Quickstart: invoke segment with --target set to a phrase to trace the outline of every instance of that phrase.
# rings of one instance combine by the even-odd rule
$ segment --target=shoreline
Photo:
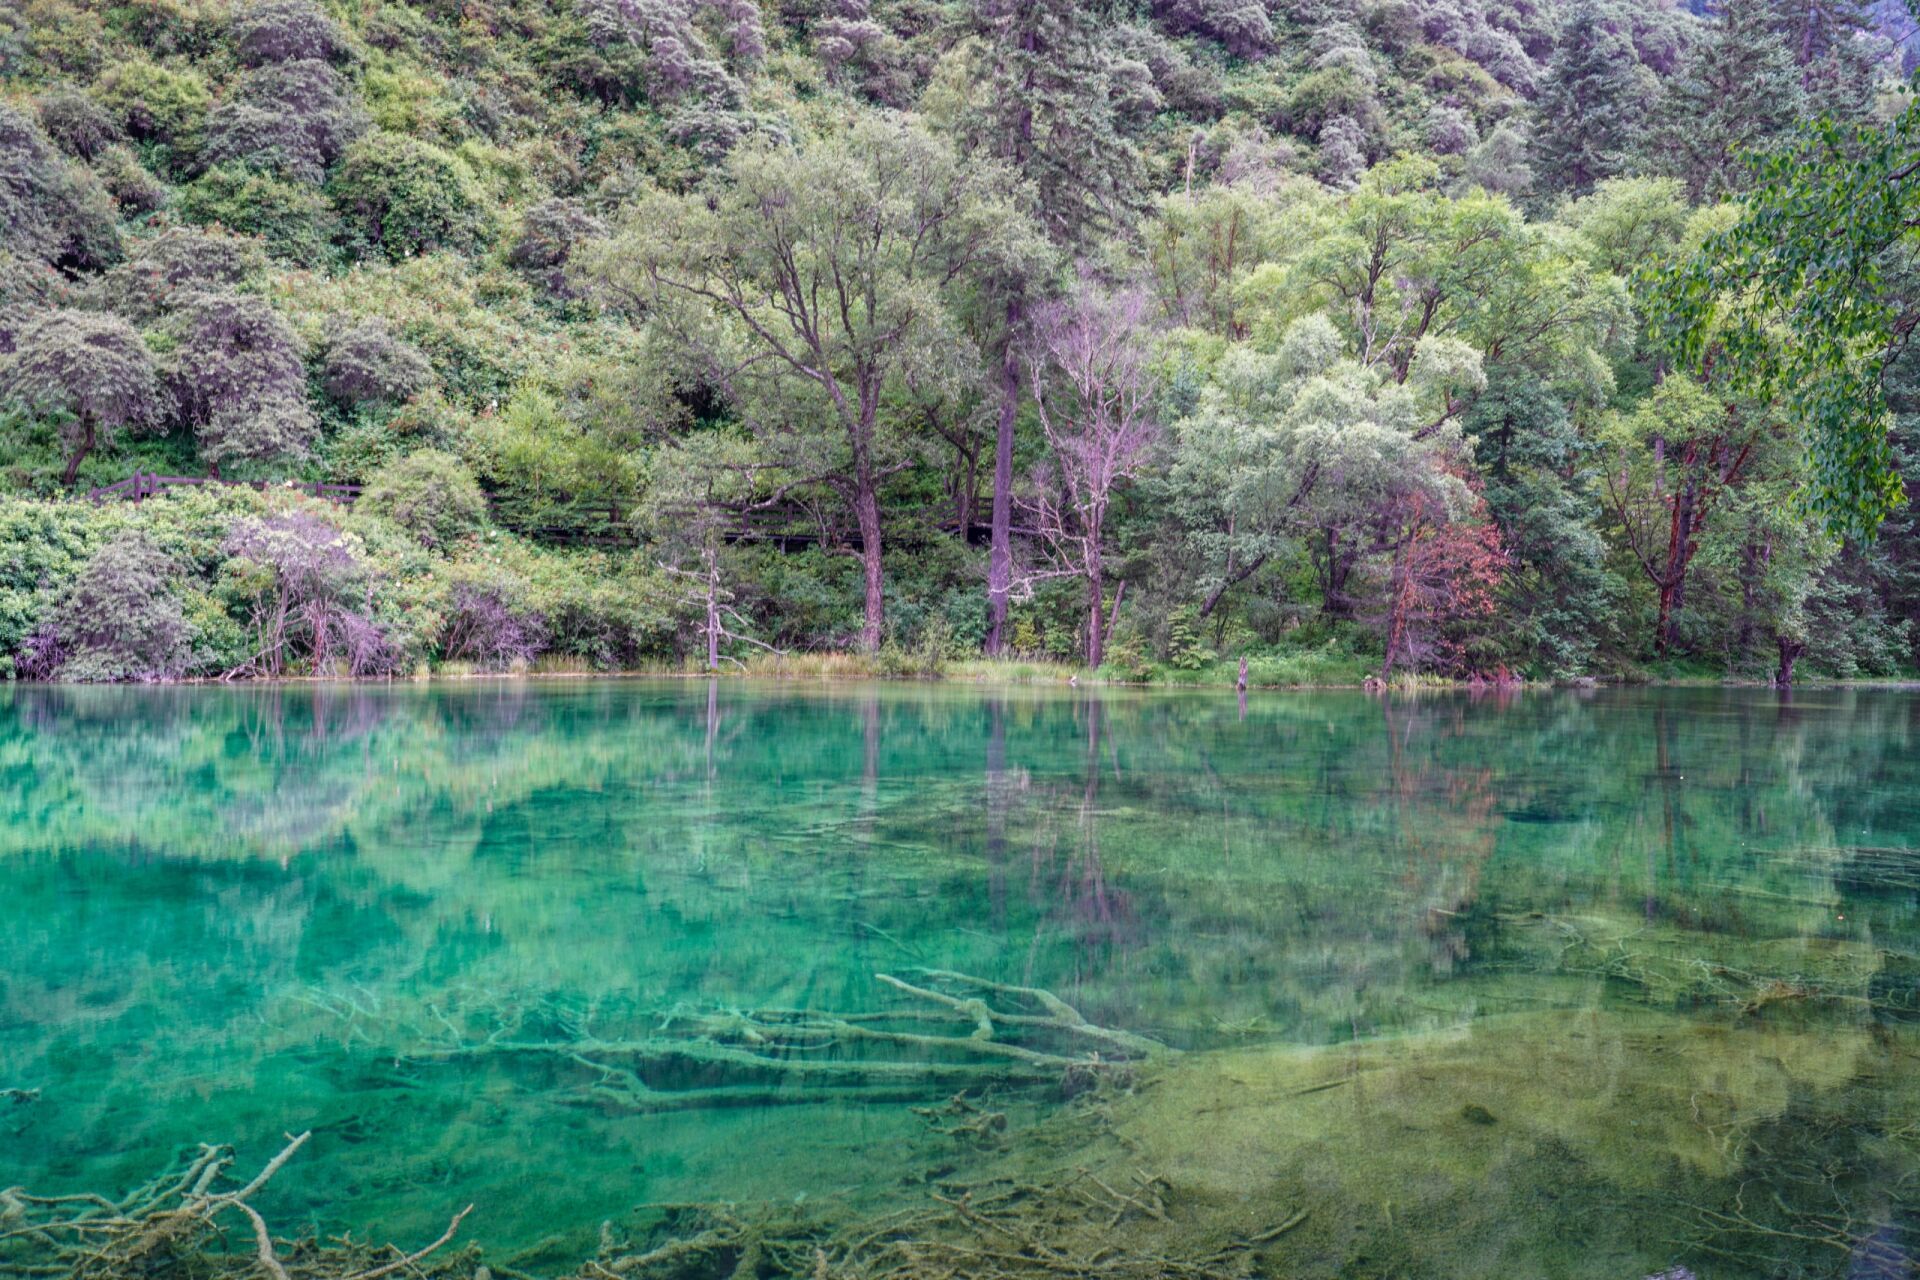
[[[1648,688],[1678,688],[1776,690],[1771,682],[1759,679],[1688,677],[1626,679],[1616,676],[1545,680],[1478,681],[1428,675],[1380,681],[1249,682],[1242,690],[1233,679],[1131,680],[1097,676],[1086,669],[1011,661],[1006,672],[993,669],[1003,664],[970,659],[940,673],[895,674],[851,669],[786,671],[760,668],[717,672],[677,669],[469,671],[433,671],[403,676],[288,675],[256,678],[190,677],[169,680],[97,682],[7,680],[8,687],[50,689],[353,686],[374,687],[568,682],[711,681],[731,683],[957,685],[1076,689],[1119,689],[1144,691],[1293,692],[1358,692],[1376,694],[1443,693],[1500,693]],[[1851,679],[1811,677],[1781,692],[1845,689],[1920,691],[1920,676]]]

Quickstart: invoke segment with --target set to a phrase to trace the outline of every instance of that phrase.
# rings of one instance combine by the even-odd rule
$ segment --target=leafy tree
[[[305,60],[334,60],[347,50],[344,36],[339,27],[309,0],[257,0],[235,18],[231,31],[235,52],[242,66],[252,68],[269,64]]]
[[[259,460],[304,454],[318,428],[306,400],[302,343],[269,303],[255,296],[219,291],[202,291],[187,295],[177,303],[167,325],[172,344],[166,375],[182,420],[195,429],[201,452],[217,473],[223,462]]]
[[[1775,24],[1791,52],[1810,106],[1816,115],[1848,123],[1863,123],[1872,113],[1874,98],[1893,66],[1889,42],[1883,37],[1870,0],[1775,0]]]
[[[1490,372],[1486,386],[1463,419],[1463,430],[1472,441],[1488,513],[1501,531],[1508,564],[1501,586],[1501,620],[1518,660],[1557,676],[1586,672],[1599,642],[1608,637],[1616,602],[1617,584],[1607,570],[1605,545],[1592,520],[1598,508],[1589,484],[1591,444],[1581,436],[1564,402],[1540,376],[1526,369],[1504,368]]]
[[[168,228],[148,239],[136,242],[128,258],[101,277],[96,291],[102,304],[138,324],[149,324],[170,312],[187,294],[231,289],[265,268],[265,259],[256,243],[223,233],[186,228]]]
[[[177,189],[177,209],[183,218],[210,228],[223,228],[238,234],[258,237],[272,255],[303,267],[319,267],[334,258],[338,218],[322,192],[306,183],[288,180],[233,164],[212,168],[191,183]]]
[[[1613,415],[1602,432],[1604,493],[1629,555],[1658,594],[1653,640],[1655,650],[1665,654],[1677,646],[1679,613],[1685,608],[1690,569],[1708,522],[1749,475],[1756,454],[1772,425],[1763,413],[1723,402],[1693,380],[1675,374],[1634,412]]]
[[[94,162],[93,167],[105,192],[110,196],[122,218],[131,218],[155,212],[167,205],[171,194],[167,186],[145,168],[131,147],[117,144],[107,148]]]
[[[19,331],[48,309],[69,303],[73,292],[66,279],[46,264],[21,258],[0,249],[0,358],[13,351]]]
[[[1665,82],[1647,145],[1654,165],[1682,179],[1691,200],[1717,199],[1745,189],[1752,174],[1748,154],[1761,150],[1792,129],[1807,111],[1801,75],[1789,50],[1774,28],[1774,7],[1768,0],[1726,0],[1695,48],[1682,75]]]
[[[0,249],[73,271],[100,269],[115,259],[119,251],[118,236],[107,200],[89,172],[64,162],[33,118],[17,108],[0,101]]]
[[[577,247],[606,233],[604,222],[589,213],[579,200],[556,198],[543,201],[529,209],[523,217],[519,233],[508,255],[508,261],[556,297],[569,297],[574,291],[567,274],[568,265]]]
[[[123,428],[148,426],[162,417],[164,401],[151,354],[132,327],[116,316],[70,309],[51,311],[27,323],[16,336],[14,353],[0,364],[0,385],[11,395],[44,412],[60,415],[60,435],[68,455],[62,483],[73,486],[81,463],[103,438],[110,440]]]
[[[323,60],[310,59],[263,65],[244,73],[234,91],[214,108],[207,119],[204,156],[211,164],[233,164],[310,182],[319,182],[366,127],[366,117],[339,74]]]
[[[1637,146],[1649,111],[1654,86],[1617,14],[1610,12],[1600,0],[1573,0],[1534,108],[1534,155],[1538,169],[1550,187],[1577,195],[1586,194],[1598,180],[1623,172]]]
[[[115,125],[136,140],[159,144],[182,154],[194,151],[213,98],[202,76],[194,71],[168,68],[139,57],[110,67],[93,88],[93,94],[109,112]]]
[[[956,123],[968,153],[996,159],[1032,188],[1032,209],[1048,239],[1063,250],[1082,249],[1101,232],[1124,228],[1143,204],[1146,180],[1136,133],[1156,94],[1136,65],[1119,56],[1112,27],[1094,7],[1067,0],[977,0],[968,11],[977,45],[966,70],[972,84]],[[1021,394],[1021,364],[1017,343],[1041,266],[1031,255],[1008,256],[1006,269],[988,281],[991,299],[978,318],[999,380],[988,580],[987,653],[1001,653],[1012,582],[1012,515],[1015,435]]]
[[[1715,368],[1752,399],[1781,402],[1800,425],[1811,466],[1804,497],[1832,533],[1867,538],[1904,497],[1894,465],[1882,374],[1920,318],[1920,310],[1887,284],[1887,274],[1904,259],[1920,205],[1920,101],[1883,127],[1850,126],[1827,120],[1803,127],[1789,143],[1760,162],[1757,183],[1733,225],[1706,237],[1674,271],[1659,276],[1656,305],[1660,331],[1685,362],[1713,359]]]
[[[957,279],[992,270],[1022,223],[1000,171],[990,166],[963,167],[944,143],[906,123],[865,119],[841,135],[791,149],[749,144],[728,157],[726,188],[698,198],[657,197],[638,206],[625,232],[597,256],[599,273],[618,293],[671,328],[792,476],[792,485],[825,485],[843,499],[858,529],[865,595],[862,646],[876,650],[883,635],[885,607],[880,485],[912,464],[911,440],[882,410],[909,365],[951,357],[960,344],[942,295]]]
[[[108,111],[87,94],[69,86],[61,86],[39,97],[35,103],[42,127],[48,136],[63,152],[82,160],[93,160],[123,136]]]

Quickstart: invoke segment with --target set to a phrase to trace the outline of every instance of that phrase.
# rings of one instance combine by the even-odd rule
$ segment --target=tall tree
[[[1665,654],[1678,645],[1680,615],[1685,606],[1690,571],[1709,520],[1744,480],[1771,424],[1760,414],[1737,404],[1722,402],[1689,377],[1670,376],[1646,402],[1630,414],[1614,415],[1602,432],[1605,453],[1604,494],[1629,553],[1657,593],[1654,650]]]
[[[1153,381],[1149,371],[1148,300],[1141,290],[1107,292],[1084,279],[1070,298],[1038,307],[1033,318],[1029,351],[1031,385],[1050,460],[1037,479],[1031,505],[1035,523],[1058,571],[1082,578],[1087,589],[1087,665],[1097,668],[1104,658],[1106,520],[1117,488],[1135,474],[1156,434],[1151,412]]]
[[[1750,184],[1752,169],[1746,154],[1762,150],[1793,128],[1805,114],[1807,102],[1802,75],[1775,24],[1775,7],[1766,0],[1727,0],[1711,20],[1682,74],[1665,82],[1650,138],[1649,154],[1655,165],[1681,179],[1692,201],[1715,199],[1744,190]]]
[[[977,91],[959,123],[970,151],[998,159],[1030,185],[1033,206],[1048,238],[1062,250],[1083,247],[1096,233],[1126,224],[1141,205],[1145,188],[1142,159],[1130,135],[1157,97],[1140,64],[1121,57],[1113,44],[1114,16],[1071,0],[974,0],[971,12]],[[1013,582],[1011,540],[1015,432],[1021,396],[1020,336],[1037,279],[1036,263],[1026,261],[990,280],[985,312],[997,321],[986,343],[999,372],[986,649],[991,654],[1003,652],[1005,620]]]
[[[885,612],[880,485],[915,459],[903,426],[882,411],[910,365],[944,359],[963,345],[944,296],[958,282],[1004,263],[1024,240],[1023,223],[1002,170],[991,164],[962,165],[944,142],[898,119],[865,118],[844,133],[795,147],[756,142],[735,150],[725,165],[726,186],[689,197],[657,196],[636,206],[625,233],[601,251],[596,269],[612,288],[673,333],[790,472],[789,487],[826,486],[844,501],[857,526],[864,581],[863,647],[876,650],[882,638]]]
[[[1736,222],[1709,236],[1675,267],[1656,274],[1652,315],[1660,336],[1688,364],[1716,353],[1715,365],[1737,390],[1757,401],[1783,403],[1797,423],[1810,463],[1805,497],[1834,534],[1868,537],[1905,497],[1891,446],[1884,376],[1920,322],[1920,304],[1887,277],[1907,257],[1892,250],[1913,245],[1920,220],[1920,100],[1885,126],[1847,125],[1827,119],[1802,127],[1789,144],[1766,156]]]
[[[1576,0],[1566,19],[1534,109],[1536,167],[1549,188],[1578,195],[1588,192],[1596,182],[1623,170],[1646,122],[1653,90],[1653,76],[1642,66],[1630,36],[1601,0]]]
[[[1880,35],[1871,0],[1775,0],[1775,26],[1790,48],[1807,98],[1816,113],[1852,123],[1870,116],[1875,98],[1894,66],[1891,44]]]

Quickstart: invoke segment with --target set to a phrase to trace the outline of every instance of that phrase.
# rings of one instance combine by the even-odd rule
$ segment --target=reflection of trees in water
[[[1106,710],[1103,700],[1093,697],[1081,706],[1085,738],[1079,801],[1068,822],[1065,814],[1060,815],[1065,832],[1056,827],[1053,841],[1033,847],[1032,888],[1048,904],[1049,914],[1075,937],[1083,964],[1090,969],[1101,968],[1109,954],[1137,942],[1141,933],[1130,896],[1112,882],[1101,849],[1103,814],[1100,805],[1101,752]]]
[[[1499,714],[1499,702],[1389,698],[1382,701],[1389,783],[1395,825],[1394,840],[1400,856],[1399,889],[1418,919],[1420,932],[1430,941],[1432,968],[1444,974],[1471,957],[1463,918],[1477,901],[1482,874],[1496,851],[1503,822],[1492,760],[1446,752],[1445,745],[1465,738],[1468,718]]]

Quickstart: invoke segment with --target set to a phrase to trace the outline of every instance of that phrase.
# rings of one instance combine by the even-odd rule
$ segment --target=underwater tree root
[[[278,1239],[252,1201],[308,1140],[310,1133],[295,1136],[247,1182],[227,1190],[220,1187],[235,1162],[231,1148],[203,1145],[181,1165],[117,1201],[91,1193],[39,1197],[17,1186],[0,1190],[0,1275],[60,1276],[78,1280],[117,1280],[121,1277],[266,1278],[270,1280],[382,1280],[404,1270],[415,1277],[472,1263],[470,1253],[440,1256],[437,1268],[422,1265],[450,1243],[473,1206],[458,1211],[438,1240],[410,1253],[391,1245],[377,1248],[341,1239],[323,1245],[312,1239]],[[245,1224],[249,1248],[245,1253],[229,1249],[222,1218],[235,1216]]]

